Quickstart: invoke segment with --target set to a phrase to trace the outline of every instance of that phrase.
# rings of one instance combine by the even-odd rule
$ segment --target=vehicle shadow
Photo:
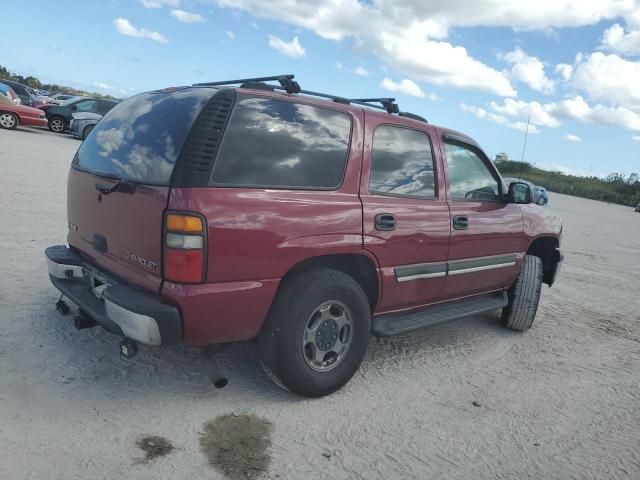
[[[216,389],[205,374],[201,364],[201,349],[179,346],[158,348],[141,345],[137,356],[130,361],[119,357],[119,337],[99,327],[77,331],[73,324],[73,313],[63,316],[55,310],[55,300],[48,291],[39,298],[49,298],[49,303],[38,305],[33,317],[38,320],[30,323],[30,342],[28,355],[39,357],[44,382],[50,380],[53,390],[62,384],[74,389],[74,394],[88,399],[105,397],[134,400],[158,396],[224,396],[231,395],[277,403],[306,401],[275,386],[262,370],[255,342],[230,343],[217,357],[219,364],[229,381],[229,385],[223,389]],[[466,357],[478,353],[474,361],[502,354],[513,345],[511,333],[501,325],[498,314],[490,314],[439,325],[401,336],[385,338],[371,338],[367,354],[356,379],[380,368],[419,368],[444,355],[450,357],[452,352]]]

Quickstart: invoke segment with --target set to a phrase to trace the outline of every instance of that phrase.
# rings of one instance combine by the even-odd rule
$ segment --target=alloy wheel
[[[321,304],[311,315],[303,332],[302,345],[302,351],[306,364],[315,371],[326,372],[335,368],[343,359],[347,353],[352,342],[352,332],[353,326],[352,315],[348,308],[341,302],[335,300],[331,300]]]

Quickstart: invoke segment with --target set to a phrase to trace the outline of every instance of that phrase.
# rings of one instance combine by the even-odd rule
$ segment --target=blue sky
[[[42,80],[123,96],[154,88],[238,77],[293,73],[304,88],[350,97],[394,95],[403,109],[426,117],[433,123],[461,130],[477,139],[491,156],[503,151],[520,160],[527,117],[531,115],[531,126],[525,159],[540,166],[578,174],[640,171],[640,34],[640,4],[635,0],[544,0],[532,1],[450,0],[336,0],[326,3],[310,0],[143,0],[67,1],[63,5],[43,0],[3,5],[3,19],[23,19],[27,11],[31,21],[3,22],[3,38],[30,39],[6,44],[0,50],[0,63],[21,74],[35,74]]]

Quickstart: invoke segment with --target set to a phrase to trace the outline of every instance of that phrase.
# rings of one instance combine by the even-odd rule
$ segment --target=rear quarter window
[[[351,132],[351,120],[348,114],[330,109],[280,100],[257,98],[249,98],[239,102],[234,109],[212,172],[211,184],[223,186],[264,187],[292,189],[336,189],[342,182],[349,148]]]
[[[149,92],[132,97],[119,103],[106,114],[79,148],[74,164],[75,168],[99,175],[113,176],[140,183],[159,185],[168,185],[177,159],[187,136],[196,118],[215,90],[204,88],[187,88],[169,92]]]

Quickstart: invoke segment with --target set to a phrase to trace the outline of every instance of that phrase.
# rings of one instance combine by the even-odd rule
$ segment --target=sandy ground
[[[40,130],[0,131],[0,272],[0,479],[200,478],[473,479],[579,479],[640,478],[640,215],[629,208],[552,194],[552,208],[565,217],[565,265],[556,288],[545,288],[537,320],[526,335],[504,330],[496,315],[473,318],[388,340],[372,339],[363,367],[344,390],[320,400],[304,400],[280,391],[262,374],[253,345],[234,345],[223,354],[222,362],[231,380],[226,390],[215,390],[200,370],[198,350],[144,348],[130,363],[118,357],[118,338],[98,328],[77,332],[70,319],[55,312],[56,290],[49,284],[43,254],[45,246],[65,242],[65,186],[68,167],[79,141]]]

